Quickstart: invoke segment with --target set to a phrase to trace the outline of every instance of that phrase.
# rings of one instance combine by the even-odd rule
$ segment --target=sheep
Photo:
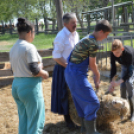
[[[113,122],[114,121],[115,121],[128,115],[129,113],[129,104],[126,100],[119,97],[117,97],[110,95],[104,95],[102,96],[98,94],[98,96],[100,103],[100,108],[97,113],[96,123],[96,127],[97,131],[98,131],[103,134],[121,134],[121,132],[119,128],[115,128]],[[72,120],[75,124],[80,126],[81,125],[81,121],[79,117],[75,108],[75,106],[72,99],[69,89],[68,90],[69,96],[68,94],[69,102],[69,113]]]

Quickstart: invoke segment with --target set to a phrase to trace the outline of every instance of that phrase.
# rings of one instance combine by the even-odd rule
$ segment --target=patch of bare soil
[[[3,46],[12,45],[12,42],[4,41],[0,41],[0,45]]]
[[[8,86],[0,89],[0,134],[17,134],[18,132],[18,119],[17,108],[15,103],[11,94],[11,85]],[[62,115],[55,114],[51,112],[50,107],[51,109],[51,84],[52,78],[48,78],[48,79],[43,81],[43,91],[45,103],[45,112],[46,118],[45,123],[44,130],[43,134],[80,134],[80,129],[73,130],[69,130],[66,126]],[[131,123],[128,119],[128,117],[125,117],[122,121],[120,120],[114,123],[115,126],[120,128],[122,133],[123,134],[134,134],[134,123]],[[109,83],[109,82],[108,78],[104,77],[101,77],[101,85],[100,90],[102,90],[107,91]],[[93,86],[94,88],[93,80],[91,77],[91,73],[89,73],[89,78],[88,76],[89,81]],[[117,87],[115,91],[116,96],[120,96],[120,94],[119,87]]]

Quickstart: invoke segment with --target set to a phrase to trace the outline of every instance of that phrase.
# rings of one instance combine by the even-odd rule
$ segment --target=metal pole
[[[134,11],[133,2],[132,5],[132,22],[134,22]]]
[[[112,23],[114,27],[114,0],[112,0]]]

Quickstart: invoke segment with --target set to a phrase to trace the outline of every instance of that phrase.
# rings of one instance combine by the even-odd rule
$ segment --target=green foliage
[[[30,20],[35,20],[35,18],[39,18],[38,19],[47,17],[48,18],[56,18],[56,9],[54,1],[56,0],[0,0],[0,21],[2,21],[2,20],[6,22],[14,18],[17,18],[22,16],[27,18]],[[110,0],[62,0],[63,4],[63,9],[64,13],[67,12],[77,12],[79,15],[82,19],[81,12],[87,12],[87,11],[106,6],[110,6],[111,4]],[[115,5],[116,4],[122,2],[126,2],[129,0],[114,0]],[[122,14],[122,7],[119,7],[118,10],[117,14]],[[132,12],[132,8],[130,5],[128,8],[128,12]],[[86,15],[82,16],[86,19]]]
[[[55,19],[56,12],[55,7],[53,1],[54,0],[52,0],[51,4],[51,5],[50,7],[50,2],[51,0],[10,0],[10,3],[9,0],[0,0],[0,21],[2,21],[2,20],[6,22],[10,20],[10,19],[17,18],[22,16],[31,20],[35,19],[36,18],[43,18],[49,16],[54,17]]]

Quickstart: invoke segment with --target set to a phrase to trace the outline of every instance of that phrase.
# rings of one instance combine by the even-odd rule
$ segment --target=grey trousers
[[[133,71],[133,75],[128,79],[120,85],[120,89],[121,97],[126,99],[127,98],[131,98],[133,95],[133,90],[134,76],[134,68]],[[126,74],[127,68],[126,67],[122,65],[121,68],[121,78]]]

